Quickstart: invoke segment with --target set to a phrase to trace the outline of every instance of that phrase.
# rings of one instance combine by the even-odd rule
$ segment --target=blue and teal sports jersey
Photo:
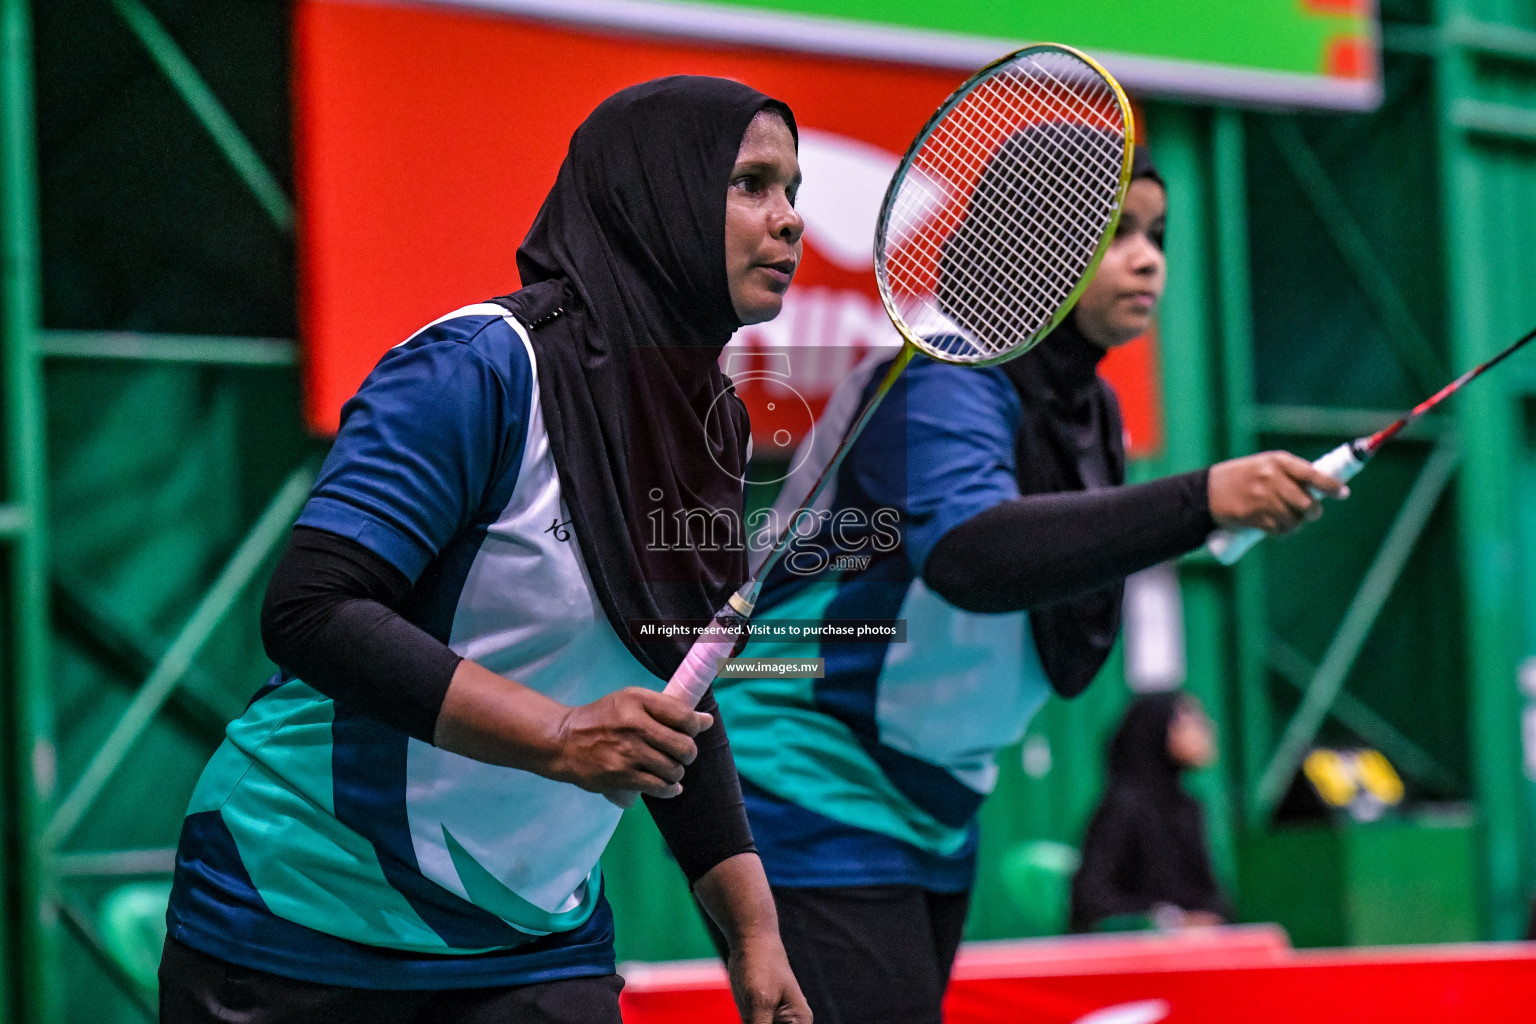
[[[975,614],[958,609],[929,590],[921,580],[922,566],[947,531],[994,505],[1019,496],[1013,459],[1022,410],[1017,391],[1000,369],[947,366],[919,356],[902,375],[846,458],[817,522],[768,580],[753,620],[907,620],[907,641],[784,641],[753,638],[742,657],[824,658],[824,679],[717,679],[717,697],[728,727],[756,841],[771,883],[786,886],[914,885],[950,893],[970,887],[974,873],[977,809],[997,781],[996,752],[1017,740],[1050,691],[1025,613]],[[831,402],[817,435],[835,439],[842,432],[835,409],[850,417],[885,369],[866,366]]]
[[[230,727],[195,789],[184,825],[168,921],[173,938],[225,960],[294,978],[365,988],[414,989],[517,985],[614,971],[612,918],[603,894],[599,860],[621,813],[607,798],[533,774],[474,761],[422,742],[327,698],[300,679],[278,674]],[[625,686],[661,687],[616,637],[591,588],[561,492],[540,411],[534,353],[522,328],[498,306],[483,303],[449,314],[387,353],[343,411],[341,430],[298,523],[353,539],[396,566],[414,583],[405,616],[464,656],[569,705],[584,704]]]

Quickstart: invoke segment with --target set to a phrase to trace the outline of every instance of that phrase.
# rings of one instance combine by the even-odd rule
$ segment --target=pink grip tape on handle
[[[664,689],[664,693],[687,702],[690,707],[697,706],[719,672],[724,661],[729,657],[737,642],[736,636],[727,636],[720,639],[702,639],[694,643],[677,670]]]
[[[730,657],[739,639],[732,629],[742,621],[736,616],[716,618],[715,627],[724,627],[724,635],[717,639],[703,638],[696,640],[662,692],[667,695],[683,700],[691,707],[696,707],[718,674],[725,660]],[[634,805],[639,796],[636,792],[607,794],[609,801],[625,809]]]

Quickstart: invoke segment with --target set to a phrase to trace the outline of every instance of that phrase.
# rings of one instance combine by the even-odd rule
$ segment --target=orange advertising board
[[[555,175],[573,129],[599,101],[624,86],[680,72],[732,77],[790,104],[801,128],[806,255],[779,319],[738,332],[725,358],[753,415],[755,441],[762,452],[797,442],[804,412],[776,401],[773,374],[752,360],[754,351],[795,351],[794,386],[814,414],[862,352],[898,341],[877,297],[871,252],[875,218],[887,182],[909,140],[965,74],[957,71],[636,35],[608,34],[500,13],[439,5],[338,0],[299,0],[295,26],[295,76],[300,207],[301,320],[308,420],[317,431],[334,432],[340,408],[383,352],[447,310],[516,289],[515,252]],[[1144,338],[1111,356],[1106,370],[1122,399],[1134,454],[1149,454],[1161,445],[1153,343]]]

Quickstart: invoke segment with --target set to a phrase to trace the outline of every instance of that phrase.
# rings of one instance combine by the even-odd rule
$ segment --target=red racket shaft
[[[1377,433],[1357,441],[1367,456],[1374,453],[1383,443],[1393,437],[1414,420],[1511,355],[1536,337],[1536,329],[1533,329],[1495,356],[1465,373],[1433,395],[1421,402],[1408,413]]]
[[[1412,422],[1525,345],[1536,337],[1534,328],[1497,355],[1468,371],[1416,406],[1408,413],[1374,434],[1343,444],[1312,463],[1314,467],[1342,482],[1352,479],[1381,446]],[[1207,549],[1223,565],[1232,565],[1265,536],[1264,531],[1251,528],[1240,530],[1217,530],[1207,539]],[[1314,489],[1308,488],[1315,500],[1324,496]]]

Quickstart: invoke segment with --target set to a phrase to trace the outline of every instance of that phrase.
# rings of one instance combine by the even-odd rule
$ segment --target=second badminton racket
[[[1381,446],[1412,422],[1525,345],[1536,337],[1535,328],[1497,355],[1460,376],[1406,414],[1376,433],[1358,438],[1337,447],[1312,463],[1317,470],[1342,482],[1347,482],[1360,472]],[[1232,565],[1265,536],[1264,531],[1250,528],[1236,531],[1221,529],[1212,533],[1206,543],[1207,548],[1220,564]],[[1318,491],[1309,488],[1315,500],[1323,497]]]

